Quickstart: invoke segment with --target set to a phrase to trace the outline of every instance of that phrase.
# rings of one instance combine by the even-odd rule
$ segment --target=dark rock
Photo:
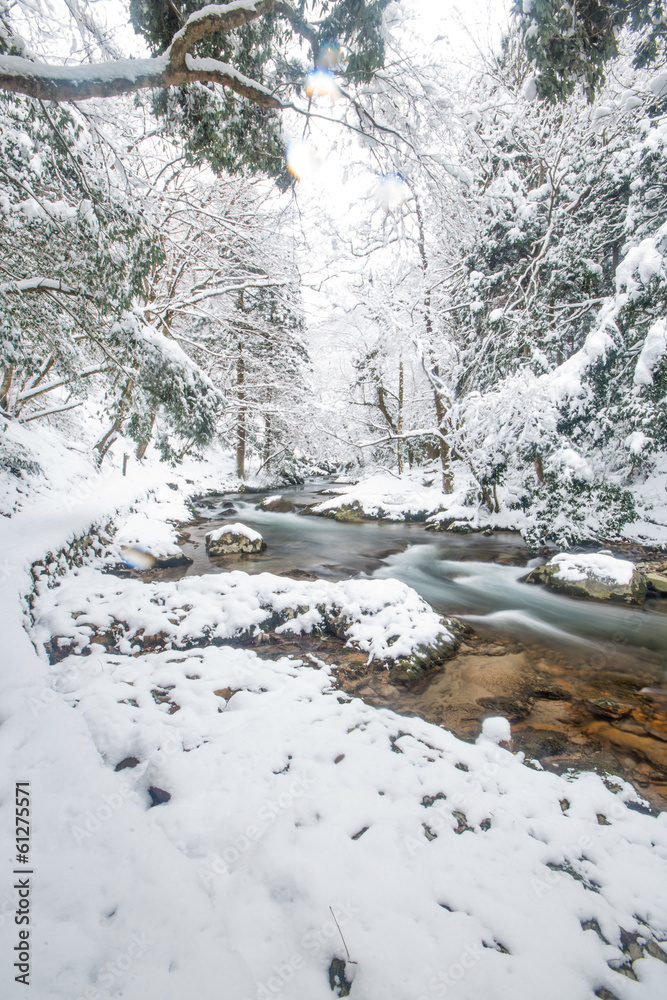
[[[120,552],[125,565],[138,571],[181,567],[190,565],[194,562],[179,549],[166,556],[157,556],[150,552],[143,549],[138,545],[126,545],[120,544]]]
[[[140,761],[135,757],[131,756],[125,758],[119,762],[116,766],[114,770],[118,772],[122,770],[135,767],[139,765]]]
[[[264,498],[257,506],[257,509],[269,512],[291,512],[294,510],[295,506],[293,502],[283,497]]]
[[[182,552],[164,557],[157,557],[153,568],[158,569],[174,568],[191,565],[194,560],[186,555]]]
[[[155,786],[149,786],[148,792],[151,799],[151,807],[166,803],[171,799],[171,794],[168,792]]]
[[[534,698],[549,700],[561,700],[566,701],[571,700],[571,695],[566,689],[556,684],[546,684],[534,688],[531,693]]]
[[[345,997],[349,996],[352,985],[352,979],[347,978],[348,974],[346,969],[347,963],[342,959],[334,957],[329,968],[329,981],[331,990],[339,997]]]
[[[631,713],[634,706],[617,702],[611,699],[600,698],[588,700],[584,703],[589,712],[593,715],[599,717],[613,719],[619,719]]]
[[[409,656],[395,660],[393,664],[389,669],[389,679],[391,683],[405,685],[413,684],[439,669],[443,662],[455,655],[459,648],[460,640],[452,627],[453,619],[442,620],[447,629],[447,633],[442,633],[433,643],[421,645]]]

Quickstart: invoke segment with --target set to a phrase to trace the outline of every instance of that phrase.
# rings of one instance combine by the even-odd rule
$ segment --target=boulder
[[[341,522],[358,522],[363,521],[365,517],[363,509],[359,502],[355,500],[351,503],[342,505],[329,511],[326,511],[325,514]]]
[[[450,630],[454,622],[450,619],[443,619],[443,624],[447,625],[447,631],[438,636],[434,642],[420,645],[409,656],[394,660],[389,669],[389,679],[393,684],[409,685],[413,684],[439,669],[444,661],[454,656],[460,647],[460,639]]]
[[[639,605],[643,603],[647,589],[646,580],[631,562],[613,557],[605,551],[594,554],[578,554],[560,553],[532,571],[526,578],[526,582],[543,584],[550,589],[568,596]]]
[[[667,594],[667,573],[651,572],[646,575],[646,580],[649,588],[663,594]]]
[[[449,532],[465,534],[482,531],[482,529],[463,519],[455,519],[448,524],[445,530]]]
[[[272,496],[264,498],[257,506],[258,509],[269,512],[292,512],[295,507],[293,502],[281,496]]]
[[[206,534],[206,551],[209,556],[216,556],[238,554],[254,554],[263,551],[266,547],[266,542],[260,533],[249,527],[240,523],[228,524]]]

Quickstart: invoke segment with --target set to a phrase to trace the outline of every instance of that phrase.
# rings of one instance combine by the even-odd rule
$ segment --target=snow
[[[296,581],[266,573],[251,575],[239,570],[220,575],[188,576],[181,580],[146,583],[136,580],[121,580],[109,575],[100,578],[99,569],[88,566],[65,576],[56,589],[38,585],[39,595],[32,605],[39,640],[46,643],[52,635],[59,637],[58,644],[83,652],[91,650],[95,637],[114,627],[120,636],[118,647],[129,653],[142,634],[163,637],[163,643],[180,649],[203,640],[220,640],[259,631],[262,625],[289,610],[294,615],[279,625],[277,631],[300,634],[325,625],[324,612],[343,621],[348,645],[369,654],[369,659],[392,660],[410,655],[421,645],[452,637],[440,618],[416,592],[398,580],[353,580],[334,583],[327,581]],[[220,532],[231,530],[226,525]]]
[[[0,292],[15,291],[50,290],[59,291],[68,294],[73,294],[77,292],[77,289],[64,283],[61,279],[52,279],[44,277],[33,277],[33,278],[14,281],[0,285]]]
[[[232,2],[224,4],[211,4],[203,6],[191,14],[186,21],[184,27],[173,37],[176,38],[180,37],[188,26],[201,20],[211,17],[221,17],[236,10],[244,10],[250,12],[255,12],[259,0],[232,0]]]
[[[487,719],[477,745],[464,743],[442,728],[351,699],[334,688],[331,669],[314,660],[265,660],[254,652],[222,646],[111,654],[98,647],[50,666],[39,643],[53,625],[84,633],[79,609],[104,622],[122,606],[135,624],[160,628],[177,603],[192,624],[212,614],[219,627],[259,618],[265,597],[275,607],[336,598],[379,643],[389,640],[390,617],[399,631],[433,624],[409,590],[393,581],[354,580],[338,584],[235,573],[163,584],[118,579],[100,572],[102,560],[60,576],[61,586],[42,587],[33,612],[43,617],[31,627],[20,596],[30,591],[29,564],[104,518],[122,519],[129,535],[146,526],[129,515],[136,504],[153,521],[184,518],[188,493],[235,485],[223,461],[172,469],[131,461],[127,478],[112,464],[109,475],[96,474],[83,452],[64,449],[55,432],[32,433],[17,431],[28,453],[47,470],[40,490],[24,496],[14,517],[0,519],[0,542],[8,571],[0,575],[0,616],[5,661],[0,683],[0,821],[6,831],[13,826],[13,781],[30,781],[33,806],[32,866],[35,872],[32,991],[40,1000],[217,998],[221,991],[234,1000],[331,1000],[328,972],[333,957],[346,958],[337,920],[356,969],[352,996],[359,1000],[479,996],[581,1000],[604,988],[622,1000],[656,1000],[667,988],[666,964],[646,952],[632,964],[636,982],[616,970],[628,960],[621,943],[629,933],[656,950],[667,938],[664,868],[667,857],[667,817],[637,811],[638,796],[628,784],[587,773],[560,776],[526,766],[522,757],[500,746],[510,734],[506,719]],[[14,877],[7,864],[0,873],[0,947],[7,956],[16,942]],[[12,1000],[26,992],[8,978],[2,994]],[[164,790],[171,798],[152,807],[150,787]],[[129,756],[138,766],[114,771]],[[167,622],[176,643],[181,626]]]
[[[205,58],[192,56],[188,53],[185,58],[186,67],[190,72],[213,73],[218,73],[236,80],[243,85],[271,97],[275,96],[271,90],[241,73],[232,65],[213,58]]]
[[[626,438],[625,445],[632,454],[640,454],[648,443],[650,443],[650,439],[641,431],[634,431]]]
[[[565,448],[556,450],[550,457],[545,467],[548,471],[557,470],[563,474],[564,478],[570,478],[574,476],[581,481],[593,482],[594,474],[592,469],[590,463],[572,448]]]
[[[509,743],[511,740],[511,727],[509,721],[502,717],[487,718],[483,722],[481,735],[478,739],[478,744],[483,740],[487,740],[498,745],[503,742]]]
[[[137,513],[130,516],[120,527],[115,537],[115,541],[119,549],[131,547],[139,552],[156,558],[160,558],[178,555],[181,551],[176,541],[176,532],[173,526],[163,521],[149,517],[142,513]]]
[[[650,80],[648,86],[653,94],[658,97],[662,96],[667,90],[667,72],[664,71],[657,75]]]
[[[667,352],[667,321],[659,318],[649,329],[636,365],[633,381],[635,385],[650,385],[653,381],[653,373],[664,357]]]
[[[548,565],[555,565],[559,567],[555,577],[561,580],[576,582],[588,579],[593,579],[616,584],[625,585],[630,583],[636,568],[632,562],[616,558],[602,553],[592,554],[566,554],[562,553],[550,558]]]
[[[662,936],[667,916],[657,889],[667,851],[667,824],[628,809],[634,795],[626,785],[615,795],[592,773],[570,778],[532,770],[489,738],[468,746],[437,727],[336,695],[327,668],[291,660],[263,661],[252,652],[211,648],[179,655],[71,658],[53,670],[54,701],[40,712],[39,724],[51,733],[68,721],[80,756],[76,798],[59,779],[50,796],[40,783],[40,796],[58,809],[38,861],[46,874],[57,849],[62,868],[76,870],[77,878],[48,877],[42,892],[42,919],[48,946],[35,976],[57,996],[75,996],[116,968],[114,988],[130,1000],[159,995],[167,1000],[193,994],[212,1000],[224,980],[226,996],[252,999],[272,996],[319,1000],[331,997],[327,971],[333,956],[346,956],[331,909],[356,965],[355,992],[360,998],[401,997],[441,995],[449,982],[454,996],[507,996],[586,1000],[602,983],[622,999],[657,997],[665,981],[664,964],[648,956],[634,964],[640,981],[629,990],[613,965],[622,963],[621,932]],[[126,970],[118,960],[136,935],[146,945]],[[149,809],[148,786],[169,791],[170,801]],[[48,779],[61,778],[62,752],[46,766]],[[141,761],[136,768],[114,773],[115,764],[131,755]],[[175,712],[155,701],[155,690],[167,691]],[[581,927],[595,920],[607,942]]]
[[[437,511],[447,504],[449,498],[435,487],[425,487],[418,481],[407,476],[400,479],[395,476],[380,473],[375,475],[371,475],[351,487],[336,488],[339,497],[324,501],[313,508],[317,514],[335,510],[343,505],[358,504],[366,515],[370,517],[381,516],[390,520],[403,519],[407,514],[430,513]]]
[[[252,541],[258,540],[262,540],[262,535],[257,531],[244,524],[239,522],[231,524],[226,524],[219,528],[207,533],[207,538],[211,541],[217,541],[224,535],[230,533],[243,536]]]
[[[76,86],[99,81],[109,83],[119,80],[134,83],[144,78],[158,77],[166,71],[169,65],[168,56],[164,55],[151,58],[129,59],[118,59],[89,64],[69,65],[57,65],[40,63],[18,56],[2,55],[0,59],[0,76],[17,77],[52,81],[56,83],[70,83]]]

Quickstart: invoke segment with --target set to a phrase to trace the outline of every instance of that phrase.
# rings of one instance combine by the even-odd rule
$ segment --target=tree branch
[[[36,62],[19,56],[0,56],[0,89],[19,93],[38,99],[57,102],[86,100],[90,98],[115,96],[149,88],[162,88],[197,82],[212,82],[224,86],[266,108],[281,109],[284,105],[267,88],[240,73],[232,65],[213,59],[204,59],[191,56],[189,51],[201,38],[219,31],[230,31],[275,10],[276,0],[233,0],[227,4],[211,4],[192,14],[174,38],[166,52],[156,57],[143,59],[116,59],[96,64],[61,66]],[[288,5],[283,4],[281,13],[285,14]]]

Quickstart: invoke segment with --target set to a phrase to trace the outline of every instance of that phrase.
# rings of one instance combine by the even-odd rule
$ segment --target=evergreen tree
[[[631,31],[635,67],[644,67],[664,58],[667,47],[667,9],[663,0],[551,0],[514,0],[513,9],[519,20],[526,51],[535,68],[538,95],[551,101],[562,100],[572,95],[578,83],[582,85],[590,101],[604,82],[607,64],[619,54],[619,33],[624,27]]]

